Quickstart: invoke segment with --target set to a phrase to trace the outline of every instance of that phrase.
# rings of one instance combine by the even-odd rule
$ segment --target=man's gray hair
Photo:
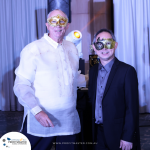
[[[107,32],[111,34],[113,40],[116,41],[116,38],[114,34],[111,30],[105,29],[100,29],[94,36],[93,43],[97,42],[96,41],[96,38],[98,34],[103,32]]]
[[[55,11],[53,10],[49,12],[47,16],[47,20],[49,18],[49,14],[50,15],[52,11]],[[62,11],[65,15],[68,20],[68,16]],[[55,9],[55,10],[59,10],[60,9]],[[62,10],[60,10],[60,11],[61,11]]]

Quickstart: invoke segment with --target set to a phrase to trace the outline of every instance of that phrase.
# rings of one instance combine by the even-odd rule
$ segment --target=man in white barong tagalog
[[[22,126],[21,131],[29,140],[31,144],[32,150],[50,150],[52,146],[54,141],[58,142],[60,144],[56,144],[56,150],[75,150],[76,146],[75,141],[76,143],[77,138],[77,134],[81,131],[80,122],[78,113],[76,109],[77,86],[85,87],[86,85],[85,76],[78,73],[79,61],[78,51],[73,43],[63,39],[66,31],[69,27],[68,18],[66,14],[60,10],[52,10],[48,15],[46,26],[50,33],[45,33],[42,38],[31,43],[26,46],[21,52],[20,59],[20,63],[15,72],[16,76],[14,88],[15,95],[17,96],[20,103],[24,108],[24,114]]]

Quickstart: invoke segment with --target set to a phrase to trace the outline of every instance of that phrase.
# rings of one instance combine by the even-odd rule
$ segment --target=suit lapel
[[[104,98],[110,86],[113,79],[118,68],[120,62],[119,61],[116,57],[115,60],[115,61],[111,69],[107,82],[104,93],[103,98]]]

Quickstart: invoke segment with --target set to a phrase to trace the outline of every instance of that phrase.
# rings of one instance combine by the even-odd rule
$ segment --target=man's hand
[[[133,146],[134,145],[130,142],[125,141],[121,140],[120,141],[120,148],[122,148],[122,150],[131,150]]]
[[[36,120],[43,126],[46,127],[54,127],[54,126],[52,122],[49,118],[47,114],[43,111],[39,112],[39,113],[35,115]]]

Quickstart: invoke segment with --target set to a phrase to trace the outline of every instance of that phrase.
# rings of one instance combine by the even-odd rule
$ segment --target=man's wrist
[[[35,116],[37,114],[41,111],[43,110],[38,106],[35,106],[35,107],[31,109],[31,113]]]

